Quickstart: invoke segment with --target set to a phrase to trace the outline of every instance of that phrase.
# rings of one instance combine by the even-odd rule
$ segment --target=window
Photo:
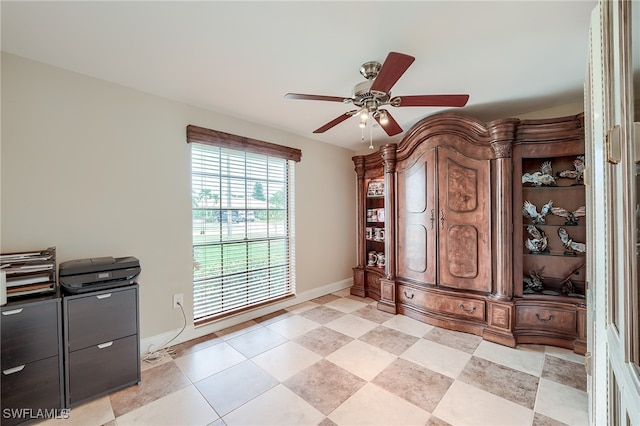
[[[293,295],[295,291],[294,234],[294,161],[300,159],[300,151],[210,130],[187,126],[187,140],[192,143],[192,218],[194,270],[193,278],[194,302],[194,323],[199,324]]]

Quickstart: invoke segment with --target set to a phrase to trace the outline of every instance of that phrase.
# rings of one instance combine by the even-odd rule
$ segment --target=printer
[[[81,293],[112,288],[134,284],[141,270],[139,260],[131,256],[129,257],[102,257],[73,260],[60,263],[59,268],[59,283],[65,290],[71,293]]]

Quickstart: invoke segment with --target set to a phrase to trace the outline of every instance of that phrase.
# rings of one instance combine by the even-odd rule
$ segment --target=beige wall
[[[355,263],[355,176],[350,151],[154,96],[113,84],[2,53],[1,208],[1,252],[38,249],[56,245],[59,262],[72,259],[105,256],[137,256],[143,265],[140,281],[141,334],[143,339],[171,333],[182,326],[182,314],[172,308],[172,294],[183,293],[188,307],[192,298],[190,147],[185,141],[185,127],[191,124],[302,149],[302,161],[296,165],[296,272],[298,292],[308,294],[336,285],[348,286]],[[188,308],[187,319],[193,314]]]
[[[567,116],[571,115],[575,115],[580,113],[584,111],[584,102],[578,102],[580,103],[569,104],[547,109],[531,113],[518,115],[515,117],[522,119],[543,119]]]

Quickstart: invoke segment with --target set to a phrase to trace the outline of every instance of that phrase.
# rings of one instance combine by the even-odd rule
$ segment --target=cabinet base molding
[[[514,336],[511,332],[506,331],[502,331],[490,328],[486,328],[483,332],[482,336],[484,340],[510,347],[516,347],[517,342]]]
[[[531,344],[555,346],[571,350],[576,354],[583,355],[586,353],[586,344],[582,344],[575,339],[569,336],[564,338],[552,333],[541,335],[537,333],[527,332],[516,332],[516,340],[517,344]]]
[[[365,297],[364,274],[364,270],[360,268],[353,268],[353,285],[350,289],[350,294],[356,296],[361,297]]]
[[[463,332],[472,334],[482,336],[484,329],[484,325],[467,321],[448,318],[444,316],[418,310],[412,307],[402,305],[398,305],[396,313],[401,314],[425,323],[431,325],[455,331]]]
[[[378,303],[378,309],[385,312],[396,314],[397,310],[396,305],[396,286],[394,280],[389,280],[384,278],[380,280],[380,293],[381,297]]]

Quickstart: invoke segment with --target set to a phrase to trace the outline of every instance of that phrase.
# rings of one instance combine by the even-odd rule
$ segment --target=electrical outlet
[[[183,294],[181,293],[179,294],[174,294],[173,297],[173,309],[178,309],[180,308],[179,304],[180,305],[184,306],[183,298]]]

